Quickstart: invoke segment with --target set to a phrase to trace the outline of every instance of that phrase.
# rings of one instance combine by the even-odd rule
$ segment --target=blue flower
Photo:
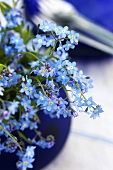
[[[74,100],[74,102],[70,105],[74,106],[78,111],[79,109],[80,106],[82,109],[83,103],[82,101],[84,100],[80,97],[75,97]]]
[[[10,77],[8,77],[7,87],[8,86],[9,87],[13,85],[15,85],[19,82],[18,81],[21,77],[22,76],[15,73],[17,72],[13,72],[12,76]]]
[[[104,112],[103,111],[101,107],[99,106],[98,106],[95,108],[94,109],[90,117],[91,118],[96,119],[94,118],[99,117],[100,113]]]
[[[7,152],[12,153],[16,151],[17,147],[16,143],[10,138],[7,138],[6,143],[5,141],[6,145],[5,152]]]
[[[19,52],[26,52],[26,45],[22,44],[24,43],[19,42],[17,44],[16,42],[15,48],[19,54]]]
[[[33,39],[34,46],[35,44],[37,49],[38,47],[38,50],[41,46],[42,48],[42,45],[46,45],[46,36],[42,36],[38,34],[37,34],[35,39]]]
[[[8,109],[9,113],[14,115],[17,111],[18,109],[19,102],[18,102],[14,100],[8,107]]]
[[[57,109],[57,107],[56,100],[52,100],[48,98],[46,98],[45,102],[43,104],[43,109],[49,111],[56,111]]]
[[[27,146],[26,151],[24,157],[26,157],[33,158],[35,155],[34,151],[36,147],[32,146]]]
[[[11,120],[9,122],[11,125],[13,130],[19,130],[21,125],[22,124],[15,119]]]
[[[39,61],[32,61],[30,63],[29,61],[29,65],[31,66],[31,68],[37,67],[35,66],[39,66]]]
[[[22,87],[20,91],[22,93],[26,93],[24,94],[29,95],[30,91],[31,83],[25,83],[27,84],[23,83],[22,82]]]
[[[30,127],[29,125],[30,130],[37,129],[38,127],[37,122],[30,121]]]
[[[10,46],[4,45],[5,54],[10,56],[11,55],[15,54],[14,53],[14,51],[12,47]]]
[[[46,41],[46,47],[52,46],[53,47],[55,43],[55,38],[51,35],[49,35],[51,36],[46,39],[47,43]]]
[[[30,109],[27,111],[21,114],[23,115],[20,117],[26,120],[29,120],[30,118],[34,118],[32,117],[39,111],[33,108],[31,109]]]
[[[40,24],[40,29],[44,31],[45,32],[49,31],[53,31],[54,22],[52,22],[48,23],[45,19],[41,25]]]
[[[88,91],[89,88],[93,88],[92,82],[94,81],[91,79],[87,79],[85,83],[85,90],[84,88],[85,92],[89,92]]]
[[[71,110],[67,109],[66,109],[62,111],[62,114],[64,118],[68,117],[72,117]]]
[[[68,62],[67,67],[66,65],[66,69],[67,69],[69,74],[77,74],[75,73],[79,70],[78,69],[76,66],[76,62]]]
[[[62,82],[62,84],[66,85],[69,80],[69,77],[68,77],[66,72],[64,70],[63,72],[59,71],[57,74],[56,81],[58,82]]]
[[[46,99],[45,95],[41,94],[43,93],[39,91],[39,93],[38,94],[34,94],[34,95],[37,99],[36,104],[37,102],[37,106],[43,104],[44,103]]]
[[[74,49],[75,47],[76,46],[69,41],[66,41],[66,43],[67,44],[63,45],[63,49],[64,47],[67,52],[69,49]]]
[[[14,28],[18,26],[19,25],[21,25],[24,20],[21,14],[17,9],[13,8],[10,10],[5,12],[5,16],[6,14],[5,19],[6,17],[7,21],[6,27],[9,28]]]
[[[56,33],[59,34],[60,37],[62,38],[66,38],[66,36],[71,32],[68,30],[68,26],[63,27],[59,26],[59,28],[58,26],[59,32]]]
[[[31,109],[33,107],[29,104],[31,104],[31,99],[30,101],[27,97],[23,97],[25,98],[22,98],[21,104],[24,108],[26,112],[28,110],[26,109]]]
[[[17,34],[17,35],[10,36],[10,43],[15,45],[16,44],[20,43],[23,44],[23,39],[19,37],[21,36]]]
[[[41,67],[40,67],[39,71],[38,68],[35,73],[37,72],[40,77],[41,74],[41,76],[49,78],[47,77],[51,76],[51,78],[54,74],[54,72],[55,68],[52,68],[48,65],[49,66],[45,65]]]
[[[92,99],[92,97],[90,97],[86,100],[84,100],[84,106],[88,106],[88,108],[90,108],[94,105],[96,105],[96,104]]]
[[[19,128],[23,131],[30,126],[30,121],[28,120],[23,120],[22,118],[21,123],[21,127]]]
[[[35,159],[33,158],[27,157],[23,157],[22,162],[19,163],[21,164],[17,165],[23,169],[21,170],[26,170],[28,168],[33,168],[32,162],[33,163]]]
[[[68,34],[68,38],[69,38],[71,43],[78,44],[78,40],[79,34],[72,30],[71,29],[69,36]]]
[[[55,69],[56,73],[57,71],[62,69],[63,67],[62,61],[60,60],[58,60],[55,64]]]
[[[13,22],[15,26],[21,25],[24,20],[23,19],[21,16],[17,16],[13,17]]]

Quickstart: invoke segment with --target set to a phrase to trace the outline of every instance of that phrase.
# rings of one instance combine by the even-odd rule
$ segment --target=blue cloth
[[[25,9],[28,17],[30,17],[36,14],[38,15],[39,10],[38,3],[37,4],[38,0],[23,0],[23,1],[25,5]]]
[[[78,11],[82,14],[88,18],[92,19],[91,20],[113,32],[113,0],[86,0],[88,1],[81,0],[77,1],[79,0],[67,0],[65,1],[69,2],[75,6]]]
[[[66,0],[66,1],[71,3],[79,12],[88,18],[102,26],[112,31],[113,31],[113,0],[98,0],[100,1],[96,0],[86,0],[88,1],[81,0],[77,1],[79,0]],[[24,0],[24,2],[26,5],[26,10],[27,14],[29,17],[34,15],[37,14],[38,16],[39,9],[38,5],[36,4],[38,4],[38,0]]]

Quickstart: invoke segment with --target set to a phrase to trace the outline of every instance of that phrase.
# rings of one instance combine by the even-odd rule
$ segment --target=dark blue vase
[[[42,133],[44,137],[51,134],[52,135],[55,137],[55,145],[50,149],[42,149],[39,147],[38,146],[36,150],[35,148],[35,161],[33,164],[33,170],[40,170],[45,166],[51,162],[59,153],[63,147],[65,143],[69,133],[70,128],[71,120],[70,118],[65,118],[61,117],[60,119],[55,119],[57,118],[52,119],[47,115],[44,114],[40,111],[39,115],[41,122],[40,126],[39,126]],[[8,169],[12,170],[16,170],[16,162],[18,161],[18,157],[13,153],[2,153],[0,156],[0,170],[8,170]],[[34,136],[33,135],[32,131],[30,129],[26,134],[30,137]]]

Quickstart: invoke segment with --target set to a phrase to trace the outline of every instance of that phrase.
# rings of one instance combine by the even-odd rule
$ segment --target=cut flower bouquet
[[[100,105],[96,104],[91,97],[87,98],[86,95],[89,89],[93,87],[92,81],[88,76],[84,75],[82,71],[77,68],[75,61],[71,63],[68,51],[75,48],[78,43],[79,34],[65,26],[66,27],[57,26],[57,24],[53,22],[48,23],[46,20],[42,24],[37,26],[37,34],[35,37],[32,31],[34,25],[26,22],[21,12],[16,7],[16,2],[13,0],[13,8],[5,3],[0,1],[0,7],[6,21],[6,25],[4,26],[0,25],[0,147],[1,157],[3,152],[15,153],[18,157],[18,161],[16,164],[17,169],[21,170],[25,170],[28,168],[33,168],[32,164],[35,159],[35,147],[41,147],[42,149],[54,147],[55,139],[51,134],[45,138],[40,130],[40,118],[38,113],[41,109],[44,114],[48,115],[51,119],[63,117],[77,117],[80,112],[89,114],[91,118],[97,118],[103,111]],[[27,128],[36,133],[33,138],[28,137],[23,133]],[[61,90],[62,88],[65,94],[65,99],[61,94]],[[70,100],[70,93],[74,97]]]

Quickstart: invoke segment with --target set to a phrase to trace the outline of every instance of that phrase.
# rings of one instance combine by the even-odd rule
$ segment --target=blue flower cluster
[[[18,157],[19,155],[19,160],[16,164],[17,168],[20,170],[20,169],[25,170],[28,168],[33,168],[32,162],[33,163],[34,162],[34,158],[33,157],[35,156],[34,149],[37,147],[29,146],[28,146],[25,151],[26,152],[22,154],[19,150],[17,153]]]
[[[14,28],[20,25],[21,25],[24,20],[24,19],[21,12],[14,8],[9,9],[11,10],[5,12],[5,18],[7,19],[7,23],[6,27],[9,28]]]
[[[76,62],[69,61],[69,55],[67,51],[74,48],[78,43],[78,36],[80,35],[73,30],[70,31],[67,26],[64,27],[58,26],[53,22],[47,23],[49,22],[45,21],[38,28],[42,30],[42,34],[37,34],[35,38],[31,39],[34,51],[27,49],[27,43],[24,39],[24,35],[19,32],[21,30],[13,30],[23,23],[24,19],[19,11],[15,9],[10,9],[12,10],[6,12],[5,16],[8,22],[5,28],[1,27],[0,38],[2,42],[0,48],[1,51],[2,49],[3,55],[0,59],[0,134],[1,138],[0,145],[0,152],[3,151],[12,153],[16,151],[19,157],[19,161],[17,163],[17,168],[22,170],[26,170],[28,168],[33,168],[34,156],[34,145],[43,148],[47,148],[49,149],[55,144],[55,140],[52,135],[45,138],[41,135],[40,130],[40,122],[38,114],[41,109],[43,113],[48,115],[52,118],[69,117],[77,117],[80,112],[84,112],[89,113],[90,117],[94,119],[100,115],[103,111],[100,105],[98,105],[93,101],[92,97],[86,98],[85,94],[87,93],[89,89],[93,87],[91,79],[83,74],[83,72],[77,68]],[[28,139],[24,134],[24,130],[30,130],[34,131],[36,135],[32,139]],[[23,149],[20,143],[25,140],[29,145],[33,145]],[[18,134],[16,138],[12,135],[15,130]]]
[[[26,47],[23,41],[23,40],[18,33],[16,35],[15,32],[10,31],[8,32],[5,34],[5,33],[1,36],[4,36],[4,48],[3,46],[5,53],[5,55],[9,56],[14,55],[16,55],[18,53],[25,52],[26,51]]]
[[[78,38],[79,34],[74,31],[69,31],[69,29],[66,25],[64,28],[60,26],[57,26],[56,23],[53,22],[49,23],[46,21],[45,20],[41,26],[40,24],[40,28],[43,32],[47,33],[45,32],[52,32],[52,35],[48,33],[48,36],[44,35],[41,35],[37,34],[35,39],[33,39],[33,42],[36,48],[38,49],[43,46],[43,45],[47,47],[52,46],[52,48],[55,44],[57,40],[59,42],[59,46],[57,47],[57,51],[62,50],[68,51],[69,49],[73,49],[76,47],[74,46],[78,44]],[[63,44],[63,41],[66,40],[65,44]]]

